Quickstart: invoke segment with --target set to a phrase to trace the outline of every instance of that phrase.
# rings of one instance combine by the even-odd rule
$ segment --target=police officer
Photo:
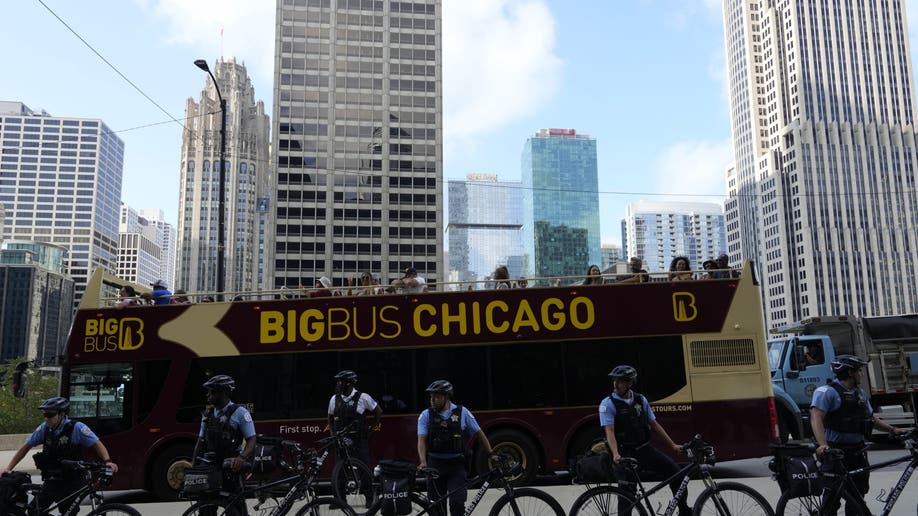
[[[227,375],[215,375],[207,380],[203,385],[206,390],[206,401],[214,408],[203,411],[199,439],[194,451],[195,461],[200,456],[208,452],[213,453],[213,463],[226,465],[234,474],[238,472],[245,462],[251,459],[254,453],[256,441],[255,427],[250,413],[245,407],[235,404],[230,400],[229,395],[235,388],[234,379]],[[235,490],[238,485],[235,475],[224,475],[224,489]]]
[[[465,465],[466,437],[470,435],[478,439],[485,453],[492,456],[492,449],[489,441],[472,414],[467,408],[452,403],[453,385],[447,380],[436,380],[429,385],[426,390],[430,398],[430,408],[421,413],[418,420],[418,452],[420,461],[419,469],[432,468],[438,471],[439,477],[431,483],[430,494],[431,499],[436,499],[450,491],[464,486],[467,476]],[[464,512],[464,506],[467,495],[467,489],[460,489],[449,497],[449,511],[452,516],[461,516]],[[446,504],[444,501],[439,508],[439,514],[446,516]]]
[[[629,365],[618,365],[609,374],[613,384],[613,392],[600,402],[599,411],[600,425],[604,428],[605,436],[615,464],[619,464],[622,456],[635,458],[643,469],[651,470],[668,477],[678,472],[679,468],[671,458],[649,444],[653,433],[662,439],[673,452],[678,453],[682,451],[682,447],[674,443],[665,430],[657,420],[646,397],[631,390],[632,385],[637,381],[637,370]],[[678,502],[680,515],[684,516],[692,514],[684,493]],[[681,484],[682,477],[676,477],[669,485],[674,495]],[[619,511],[624,514],[628,514],[627,508],[630,504],[624,500],[619,499]],[[635,484],[619,484],[623,490],[634,493]]]
[[[42,471],[43,487],[38,497],[41,508],[47,507],[71,494],[81,488],[83,484],[78,471],[67,468],[61,464],[62,460],[82,460],[83,448],[92,448],[95,454],[114,472],[118,471],[117,465],[111,461],[108,450],[88,426],[81,422],[71,420],[68,416],[70,404],[66,398],[54,397],[43,402],[37,409],[43,411],[45,421],[37,427],[24,444],[14,455],[7,467],[0,471],[0,475],[10,472],[18,464],[31,448],[42,444],[42,451],[34,455],[36,466]]]
[[[356,432],[351,448],[348,450],[351,456],[369,465],[367,412],[372,412],[374,417],[373,428],[379,430],[382,410],[378,403],[368,394],[360,392],[355,389],[358,378],[356,372],[349,370],[342,370],[334,376],[336,383],[336,392],[330,399],[328,409],[329,427],[332,435],[344,428],[348,427]]]
[[[830,364],[836,378],[827,385],[820,386],[814,392],[811,404],[811,425],[814,437],[818,443],[817,454],[822,456],[830,447],[844,450],[843,464],[849,470],[868,466],[868,461],[864,443],[871,436],[874,425],[891,433],[904,433],[908,430],[893,427],[876,416],[873,412],[867,393],[860,387],[866,362],[853,355],[844,354],[837,356]],[[869,471],[850,477],[863,497],[869,490]],[[828,460],[822,466],[830,472],[833,466]],[[846,508],[846,513],[855,514],[854,508]]]

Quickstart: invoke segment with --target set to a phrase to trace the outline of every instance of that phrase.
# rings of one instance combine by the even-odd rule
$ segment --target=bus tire
[[[155,497],[160,501],[175,501],[179,499],[179,493],[182,487],[181,483],[184,477],[184,468],[190,466],[192,462],[193,445],[189,443],[177,443],[168,446],[155,457],[151,471],[150,487]]]
[[[529,485],[535,478],[539,469],[539,453],[537,447],[531,438],[519,431],[507,429],[500,429],[487,437],[494,452],[508,455],[519,461],[522,467],[521,473],[511,479],[514,485]],[[476,471],[483,472],[489,469],[487,457],[484,453],[479,453],[476,463]]]
[[[778,422],[778,434],[779,442],[785,443],[791,440],[802,439],[796,419],[787,409],[779,408],[777,416]]]

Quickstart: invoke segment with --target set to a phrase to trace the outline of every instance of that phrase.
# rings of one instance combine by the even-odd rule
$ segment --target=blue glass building
[[[526,141],[522,156],[522,172],[524,217],[523,238],[525,251],[531,265],[526,271],[537,277],[584,276],[591,264],[601,265],[602,261],[601,253],[596,140],[587,135],[579,134],[573,129],[543,129]]]

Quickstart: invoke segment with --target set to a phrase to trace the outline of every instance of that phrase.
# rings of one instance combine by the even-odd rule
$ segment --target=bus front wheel
[[[153,462],[150,485],[153,493],[159,501],[173,501],[178,500],[184,478],[184,469],[192,465],[193,444],[188,443],[169,445],[161,452],[157,456]]]
[[[533,440],[526,435],[516,430],[503,429],[496,431],[488,437],[494,452],[508,455],[520,463],[521,472],[511,479],[514,485],[526,485],[531,483],[535,478],[539,469],[539,455],[538,450]],[[478,471],[487,471],[488,467],[486,454],[480,453],[476,466]]]

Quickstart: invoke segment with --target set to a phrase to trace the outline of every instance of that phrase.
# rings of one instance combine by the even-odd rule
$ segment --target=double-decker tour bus
[[[720,460],[766,456],[776,427],[759,287],[749,262],[738,279],[640,283],[365,296],[283,299],[114,308],[100,295],[104,274],[94,276],[75,318],[62,371],[62,392],[73,399],[71,416],[87,423],[101,436],[120,468],[114,488],[148,489],[165,498],[175,495],[195,442],[205,399],[201,384],[212,374],[229,374],[237,380],[233,400],[251,409],[258,433],[302,441],[306,446],[327,434],[327,410],[337,370],[350,369],[359,373],[358,389],[373,396],[384,409],[381,428],[370,436],[371,463],[385,457],[415,460],[417,415],[429,405],[424,389],[434,379],[449,379],[455,386],[455,402],[471,408],[495,448],[516,455],[524,466],[522,481],[568,468],[569,459],[582,453],[603,435],[598,423],[598,403],[612,391],[608,373],[617,364],[631,364],[640,371],[635,389],[649,398],[658,417],[675,441],[684,442],[697,432],[716,445]],[[472,465],[483,464],[477,454]]]

